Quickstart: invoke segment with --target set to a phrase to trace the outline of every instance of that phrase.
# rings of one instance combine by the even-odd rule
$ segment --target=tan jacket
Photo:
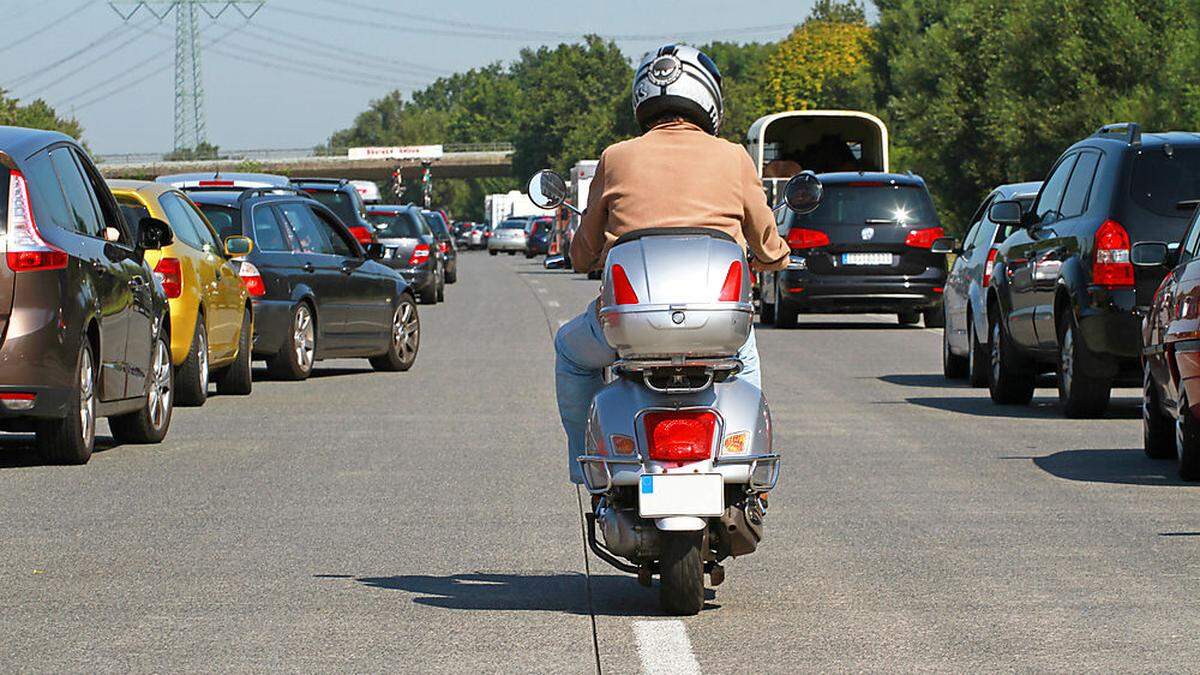
[[[602,267],[609,248],[622,234],[637,229],[675,227],[704,227],[724,231],[752,252],[764,269],[778,270],[787,267],[789,247],[777,232],[775,219],[749,154],[741,147],[708,134],[689,122],[675,122],[658,125],[642,136],[609,146],[602,154],[590,189],[586,212],[570,246],[570,259],[576,271],[585,272]]]

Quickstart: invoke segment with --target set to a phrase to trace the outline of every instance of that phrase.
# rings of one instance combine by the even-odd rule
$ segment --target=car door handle
[[[311,273],[314,272],[315,268],[313,264],[311,263],[306,263],[303,265],[303,269],[307,272]]]
[[[347,265],[343,265],[341,268],[341,272],[345,275],[351,275],[354,271],[354,267]]]

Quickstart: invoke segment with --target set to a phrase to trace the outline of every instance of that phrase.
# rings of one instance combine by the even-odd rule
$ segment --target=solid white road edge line
[[[660,620],[658,621],[634,621],[633,625],[643,672],[649,675],[666,674],[700,674],[700,666],[692,650],[685,624],[680,620]]]

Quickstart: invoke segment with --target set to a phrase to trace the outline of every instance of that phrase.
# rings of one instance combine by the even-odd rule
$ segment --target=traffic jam
[[[80,138],[33,126],[0,126],[0,207],[6,255],[0,273],[0,503],[11,530],[0,613],[11,639],[10,668],[21,671],[358,670],[528,672],[1189,670],[1197,620],[1184,602],[1197,568],[1189,544],[1200,534],[1191,505],[1200,463],[1200,134],[1117,120],[1079,131],[1036,176],[1016,175],[959,205],[969,219],[950,223],[937,184],[908,169],[884,118],[861,109],[777,109],[752,121],[739,144],[719,137],[722,77],[704,51],[671,42],[634,61],[633,110],[640,133],[565,167],[516,168],[458,213],[454,193],[431,187],[453,164],[439,146],[357,146],[301,158],[303,170],[265,160],[158,159],[137,172],[97,157]],[[713,162],[677,171],[672,151]]]

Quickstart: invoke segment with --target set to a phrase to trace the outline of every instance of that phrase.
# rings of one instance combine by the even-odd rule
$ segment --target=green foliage
[[[165,155],[163,160],[170,161],[180,161],[195,160],[216,159],[219,155],[219,147],[213,144],[206,142],[202,142],[194,148],[187,148],[179,149]]]
[[[711,57],[721,71],[723,83],[722,87],[725,106],[725,118],[720,131],[722,137],[737,143],[743,142],[750,125],[758,118],[768,113],[769,108],[762,84],[766,63],[777,47],[772,43],[752,43],[742,44],[726,42],[714,42],[698,47]]]
[[[32,128],[58,131],[79,140],[83,131],[78,121],[72,118],[59,117],[56,111],[42,99],[37,99],[27,104],[22,105],[18,99],[8,97],[5,90],[0,89],[0,125]]]

